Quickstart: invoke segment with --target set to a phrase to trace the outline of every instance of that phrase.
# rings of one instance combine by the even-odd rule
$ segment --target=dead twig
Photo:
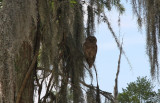
[[[99,88],[99,93],[109,100],[113,103],[115,103],[114,98],[111,93],[104,91],[100,89]],[[90,85],[89,85],[82,81],[79,82],[82,84],[82,85],[92,89],[95,91],[97,91],[97,87]]]
[[[117,43],[117,47],[118,47],[120,51],[121,47],[120,42],[112,28],[110,23],[106,15],[104,13],[101,17],[103,18],[103,21],[107,23],[108,27],[111,32],[111,34],[112,34],[114,38],[116,43]],[[125,57],[131,69],[132,69],[132,66],[123,48],[122,49],[122,53]]]
[[[97,71],[95,66],[94,64],[94,68],[96,75],[97,87],[97,91],[96,89],[97,93],[96,99],[97,103],[100,103],[100,95],[99,91],[100,93],[98,81],[98,76]]]

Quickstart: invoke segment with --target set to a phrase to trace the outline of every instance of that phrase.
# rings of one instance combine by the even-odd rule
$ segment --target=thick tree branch
[[[20,99],[26,84],[29,77],[31,73],[34,68],[37,61],[38,53],[39,55],[38,50],[35,55],[29,68],[27,73],[26,74],[20,89],[19,91],[16,99],[16,103],[19,103],[20,101]]]

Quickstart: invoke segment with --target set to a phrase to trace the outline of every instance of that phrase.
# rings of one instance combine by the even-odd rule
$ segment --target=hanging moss
[[[41,24],[41,31],[42,35],[41,42],[41,52],[40,63],[43,68],[43,72],[40,74],[43,75],[47,75],[49,70],[50,73],[51,71],[51,77],[49,77],[52,82],[51,82],[45,85],[47,85],[47,90],[45,96],[40,99],[40,101],[47,101],[47,98],[51,90],[50,88],[53,87],[56,91],[56,99],[53,101],[57,101],[59,103],[67,103],[67,101],[72,101],[68,98],[66,97],[70,94],[68,94],[68,87],[72,87],[69,90],[72,96],[73,96],[72,100],[75,103],[82,103],[84,102],[84,98],[82,88],[80,81],[84,81],[86,72],[84,57],[82,47],[83,43],[85,39],[85,36],[94,35],[95,29],[95,16],[96,14],[100,16],[104,11],[103,5],[101,1],[101,0],[89,0],[88,11],[87,29],[85,32],[84,25],[84,19],[83,17],[84,13],[83,9],[83,5],[80,0],[56,0],[52,1],[48,0],[44,1],[45,0],[40,0],[39,5],[40,16]],[[42,80],[42,84],[47,79],[43,76]],[[91,70],[89,70],[91,77],[93,77],[92,74]],[[94,13],[97,11],[99,13]]]
[[[96,92],[92,89],[94,88],[90,88],[88,89],[86,95],[87,93],[87,103],[96,103]]]
[[[88,5],[87,9],[88,13],[87,26],[87,36],[94,35],[94,28],[95,30],[94,25],[95,27],[94,22],[94,14],[93,7],[89,5]]]
[[[158,53],[158,44],[160,32],[159,33],[160,29],[159,27],[160,23],[159,21],[160,13],[160,4],[159,0],[132,0],[133,11],[136,16],[137,16],[138,20],[137,19],[140,28],[142,27],[142,23],[145,23],[147,34],[146,33],[147,37],[147,45],[146,43],[147,48],[146,48],[148,56],[149,56],[149,60],[151,68],[151,75],[154,79],[157,75],[157,80],[159,77],[159,65],[158,56],[159,58]]]

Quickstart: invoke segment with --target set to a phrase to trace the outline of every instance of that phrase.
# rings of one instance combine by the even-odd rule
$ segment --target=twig
[[[114,98],[112,95],[112,93],[107,92],[100,89],[94,86],[86,84],[86,83],[80,80],[80,83],[84,86],[90,88],[91,88],[95,91],[97,91],[97,89],[99,89],[99,93],[109,100],[113,103],[115,103]],[[63,76],[65,75],[61,73],[60,73],[57,74]],[[36,69],[42,70],[44,68],[38,68]],[[47,72],[52,72],[52,70],[48,70]],[[82,87],[81,88],[84,90]],[[73,83],[72,85],[74,85]]]
[[[103,16],[100,17],[103,17],[104,22],[106,22],[108,26],[108,27],[112,34],[117,44],[117,46],[119,49],[119,51],[121,47],[120,44],[119,40],[116,35],[111,26],[110,22],[109,22],[107,17],[104,13]],[[124,55],[131,69],[132,69],[132,66],[127,56],[126,55],[126,54],[123,48],[122,47],[122,52]]]
[[[99,91],[99,93],[109,100],[113,103],[115,103],[114,98],[111,94],[111,93],[104,91],[103,92],[100,88]],[[81,84],[96,91],[97,89],[97,87],[89,85],[82,81],[80,81]]]
[[[88,72],[91,79],[91,85],[93,81],[92,69],[89,69],[85,66],[87,65],[84,65],[84,69],[85,67]]]
[[[100,96],[99,91],[100,93],[99,89],[98,78],[98,76],[97,71],[95,65],[94,66],[93,64],[96,75],[97,87],[97,95],[96,99],[98,103],[100,103]]]
[[[53,80],[53,74],[52,74],[49,81],[46,92],[47,95],[49,93],[49,89],[51,85],[51,81]],[[45,102],[47,98],[47,96],[45,96],[43,101]]]

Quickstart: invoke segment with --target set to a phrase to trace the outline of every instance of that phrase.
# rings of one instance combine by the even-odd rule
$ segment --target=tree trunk
[[[0,77],[0,102],[3,103],[15,103],[17,96],[17,95],[27,72],[31,63],[35,53],[36,36],[37,26],[37,4],[36,0],[4,0],[3,3],[3,7],[0,11],[0,72],[1,70]],[[20,103],[33,103],[33,99],[34,85],[33,86],[34,81],[33,77],[33,72],[32,72],[23,91],[20,101]]]

